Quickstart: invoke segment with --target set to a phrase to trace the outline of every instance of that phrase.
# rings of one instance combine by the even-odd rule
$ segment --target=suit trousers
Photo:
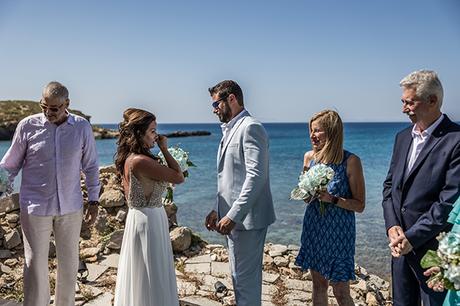
[[[237,306],[261,306],[262,282],[262,269],[264,246],[267,230],[267,228],[254,230],[234,230],[227,236],[227,240],[229,251],[229,255],[230,267]]]
[[[21,210],[21,221],[24,243],[24,254],[25,258],[24,273],[24,306],[48,306],[50,302],[50,292],[48,263],[50,239],[52,231],[53,232],[56,244],[57,268],[57,276],[55,288],[55,300],[54,305],[59,306],[75,306],[75,290],[79,260],[79,242],[83,212],[83,208],[77,212],[59,216],[37,216],[29,214],[25,210]]]
[[[406,255],[399,258],[392,258],[392,282],[393,302],[393,306],[421,306],[423,301],[423,306],[440,306],[442,305],[446,295],[446,291],[442,292],[435,292],[428,287],[426,282],[428,278],[423,275],[424,270],[419,266],[420,259],[416,258],[409,258],[411,255]]]

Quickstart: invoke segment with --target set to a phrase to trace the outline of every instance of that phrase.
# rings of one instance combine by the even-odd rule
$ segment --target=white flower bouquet
[[[189,154],[181,148],[177,146],[176,147],[172,147],[168,148],[168,151],[177,162],[179,164],[180,168],[183,173],[184,177],[188,177],[189,176],[189,172],[188,171],[189,167],[196,167],[193,163],[189,158]],[[167,193],[165,197],[165,201],[170,202],[174,201],[173,200],[173,194],[174,186],[173,184],[169,184],[167,188]],[[168,164],[167,163],[165,158],[162,152],[160,152],[159,157],[164,165]]]
[[[421,261],[421,267],[425,269],[433,267],[439,267],[441,271],[431,276],[428,282],[441,282],[446,289],[460,291],[460,234],[455,232],[450,232],[448,233],[441,233],[437,238],[439,241],[439,246],[437,251],[429,250],[424,256]]]
[[[11,192],[12,191],[12,187],[9,181],[9,172],[5,169],[1,167],[0,168],[0,196],[4,195],[2,194],[7,194]]]
[[[316,164],[307,171],[300,175],[298,185],[291,191],[290,200],[303,200],[309,203],[315,199],[319,197],[319,193],[327,190],[327,186],[333,178],[335,173],[333,169],[323,164]],[[325,204],[320,200],[320,211],[323,215],[325,211]]]

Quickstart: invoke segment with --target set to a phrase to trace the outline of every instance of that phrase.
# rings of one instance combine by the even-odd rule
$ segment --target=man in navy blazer
[[[442,305],[445,293],[435,292],[427,287],[427,277],[423,275],[423,270],[420,265],[420,260],[427,251],[437,249],[438,243],[436,238],[441,232],[450,230],[447,221],[448,216],[460,192],[460,126],[452,122],[441,110],[443,95],[442,85],[435,71],[422,70],[411,73],[400,82],[402,90],[402,110],[414,125],[398,133],[396,137],[389,171],[383,186],[383,208],[386,228],[392,257],[393,306],[412,305],[421,305],[422,300],[424,306],[435,305]]]

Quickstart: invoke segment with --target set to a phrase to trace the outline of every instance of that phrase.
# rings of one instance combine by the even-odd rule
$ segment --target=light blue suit
[[[262,124],[251,116],[244,109],[241,115],[234,124],[224,141],[220,144],[217,161],[218,187],[216,209],[220,221],[225,215],[237,224],[227,238],[229,250],[230,265],[237,306],[257,306],[261,304],[262,265],[263,251],[267,227],[276,220],[270,188],[269,171],[268,136]]]

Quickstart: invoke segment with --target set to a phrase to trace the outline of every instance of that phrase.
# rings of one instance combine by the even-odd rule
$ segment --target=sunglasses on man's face
[[[55,113],[59,111],[65,103],[61,104],[60,106],[54,107],[50,107],[45,104],[42,102],[39,103],[41,109],[43,110],[41,111],[47,112],[47,111]]]
[[[212,101],[212,106],[214,109],[218,108],[218,107],[220,103],[220,101],[224,100],[228,98],[228,94],[227,96],[221,98],[213,102]]]

